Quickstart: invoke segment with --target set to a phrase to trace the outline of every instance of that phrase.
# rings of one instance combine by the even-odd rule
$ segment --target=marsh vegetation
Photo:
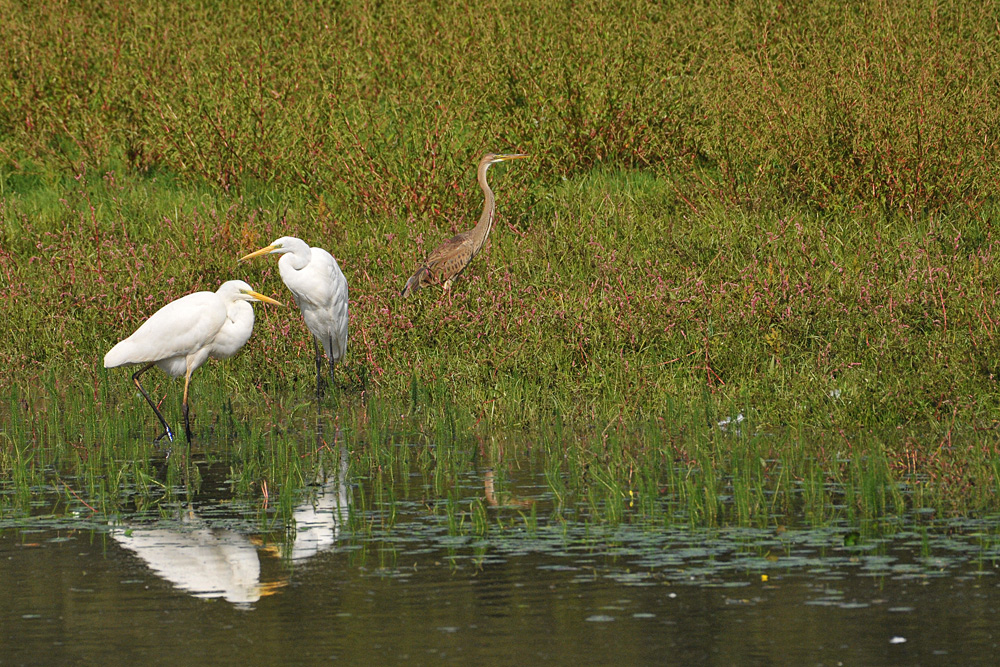
[[[920,511],[951,515],[996,511],[997,311],[996,160],[1000,126],[995,27],[978,5],[826,3],[794,10],[781,4],[627,5],[610,12],[599,3],[500,3],[432,8],[414,2],[117,6],[0,5],[0,352],[7,368],[0,378],[0,513],[26,516],[35,490],[53,485],[105,516],[155,503],[156,490],[174,486],[172,463],[205,454],[227,462],[234,495],[288,517],[313,475],[309,463],[337,431],[355,476],[381,488],[416,462],[443,499],[473,457],[489,458],[500,479],[528,457],[545,473],[557,516],[586,505],[588,522],[764,526],[808,519],[857,527],[868,520]],[[338,389],[318,409],[313,396],[312,340],[297,312],[261,310],[250,343],[234,361],[202,368],[193,398],[196,447],[170,458],[150,444],[155,425],[124,374],[101,369],[101,355],[165,302],[237,277],[274,296],[283,292],[275,264],[238,265],[235,259],[288,233],[335,254],[351,289],[351,342]],[[471,227],[481,207],[474,166],[486,151],[518,151],[533,157],[490,172],[499,210],[489,245],[443,299],[432,288],[405,302],[397,297],[410,271],[440,240]],[[455,513],[456,530],[482,533],[493,520],[481,502]],[[149,388],[171,420],[179,414],[176,388],[160,377]],[[315,440],[317,412],[328,437]]]

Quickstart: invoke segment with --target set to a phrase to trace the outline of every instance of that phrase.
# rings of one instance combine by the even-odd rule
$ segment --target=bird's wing
[[[328,352],[336,360],[342,357],[347,343],[348,291],[346,279],[334,257],[322,248],[312,247],[310,263],[300,270],[279,266],[283,281],[293,294],[308,328],[323,343],[325,350],[332,338],[333,347]]]
[[[225,304],[214,292],[197,292],[168,303],[149,318],[129,337],[114,347],[105,358],[105,367],[111,367],[131,363],[147,363],[179,356],[186,356],[210,343],[226,321],[227,311]]]
[[[322,268],[324,288],[324,297],[322,305],[322,311],[325,322],[326,333],[332,340],[332,348],[329,352],[335,361],[341,359],[346,351],[348,332],[348,287],[346,279],[335,258],[325,251],[314,249],[314,256],[313,261],[317,261]]]
[[[325,309],[327,304],[332,297],[332,288],[330,284],[330,266],[333,262],[333,258],[325,251],[319,248],[311,248],[311,260],[301,269],[294,268],[291,261],[291,255],[285,255],[279,262],[279,271],[283,281],[294,296],[297,306],[304,312]]]
[[[471,247],[471,239],[467,233],[462,233],[448,239],[443,242],[433,251],[432,251],[423,264],[432,271],[441,263],[452,257],[461,251],[462,247],[468,245]]]
[[[335,348],[339,348],[332,351],[332,355],[335,360],[342,358],[346,352],[348,338],[349,318],[349,297],[347,280],[334,258],[331,269],[331,280],[334,290],[330,306],[330,311],[333,319],[332,336]]]

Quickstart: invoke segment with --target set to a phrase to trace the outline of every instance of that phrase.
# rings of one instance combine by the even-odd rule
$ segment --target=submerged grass
[[[397,503],[422,506],[455,536],[500,534],[537,529],[540,514],[547,524],[636,524],[642,526],[748,526],[777,530],[804,525],[879,531],[878,526],[964,514],[991,514],[996,511],[994,490],[1000,482],[1000,458],[993,431],[956,431],[928,446],[926,433],[904,430],[759,430],[751,419],[711,425],[685,408],[639,428],[614,422],[603,429],[574,430],[558,424],[517,433],[489,429],[457,416],[454,405],[419,415],[405,412],[405,401],[390,402],[374,395],[364,403],[344,399],[336,410],[276,400],[264,416],[253,406],[225,402],[227,388],[206,382],[201,400],[225,406],[217,411],[202,409],[195,421],[202,436],[192,445],[150,445],[150,422],[111,419],[109,428],[95,427],[78,397],[37,403],[35,409],[18,409],[9,432],[20,435],[17,446],[5,447],[0,516],[29,516],[38,496],[63,495],[65,510],[92,516],[173,516],[192,494],[221,498],[245,509],[256,508],[259,530],[272,531],[290,521],[316,479],[337,469],[341,450],[349,457],[347,484],[353,531],[392,530]],[[201,470],[225,470],[225,488],[203,488]],[[56,405],[62,420],[50,425],[47,405]],[[49,428],[76,436],[58,438]],[[29,424],[28,415],[43,420]]]

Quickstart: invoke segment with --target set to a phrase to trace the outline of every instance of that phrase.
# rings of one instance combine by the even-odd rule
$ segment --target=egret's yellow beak
[[[253,297],[259,301],[273,305],[279,306],[283,306],[283,304],[272,298],[254,291],[246,291],[245,294]]]
[[[288,581],[284,580],[280,580],[272,582],[260,583],[257,588],[259,595],[263,597],[274,594],[284,587],[288,585]]]
[[[247,260],[269,253],[279,246],[273,245],[268,246],[260,249],[244,256],[239,259],[240,262]]]

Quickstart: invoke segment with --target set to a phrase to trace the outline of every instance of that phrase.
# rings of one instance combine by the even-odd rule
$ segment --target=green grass
[[[174,512],[188,494],[220,492],[201,488],[201,468],[220,465],[227,470],[228,495],[238,506],[260,508],[259,520],[268,532],[288,518],[320,468],[332,470],[341,446],[351,453],[349,479],[360,531],[368,520],[392,525],[396,500],[416,501],[444,520],[455,535],[479,534],[537,523],[540,501],[549,520],[609,524],[718,526],[738,525],[780,529],[787,525],[862,526],[875,522],[995,511],[995,489],[1000,481],[1000,460],[991,431],[956,429],[936,438],[923,429],[761,429],[751,418],[725,427],[705,422],[706,409],[693,412],[685,405],[639,427],[614,421],[601,428],[572,429],[557,422],[517,431],[480,424],[447,398],[421,404],[417,412],[407,412],[407,401],[372,395],[365,404],[347,396],[335,411],[289,395],[257,404],[232,395],[226,383],[208,379],[200,390],[194,444],[151,445],[155,424],[138,395],[112,416],[92,396],[62,395],[51,381],[30,410],[17,395],[2,441],[0,516],[26,515],[40,497],[56,492],[64,497],[66,510],[109,516]],[[546,483],[544,499],[508,484],[510,476]]]
[[[750,412],[764,425],[879,426],[992,422],[996,416],[994,317],[997,288],[991,228],[945,214],[869,234],[848,214],[819,213],[803,207],[782,209],[784,214],[734,212],[716,204],[696,220],[675,217],[661,204],[676,192],[671,178],[621,172],[598,172],[554,186],[522,231],[513,222],[498,229],[489,249],[456,284],[450,300],[432,289],[404,302],[397,292],[414,260],[406,243],[384,245],[358,231],[353,239],[325,244],[338,255],[351,284],[351,345],[344,376],[347,388],[410,398],[410,409],[446,398],[482,420],[512,428],[547,422],[557,416],[574,421],[643,421],[662,415],[663,406],[710,402],[721,420],[726,410]],[[0,351],[11,363],[2,388],[29,387],[47,373],[76,391],[104,392],[112,403],[128,391],[127,372],[101,369],[102,354],[164,303],[196,289],[214,289],[222,280],[238,277],[291,304],[272,261],[239,266],[234,259],[282,234],[276,212],[255,207],[274,194],[268,190],[241,198],[132,175],[112,185],[83,178],[53,202],[30,190],[6,198],[8,296],[0,302],[8,335],[0,341]],[[207,375],[222,373],[233,392],[306,395],[312,379],[310,338],[294,308],[258,307],[254,336],[239,358],[198,371],[194,391]],[[286,228],[316,242],[315,216],[293,211]],[[518,174],[512,169],[493,177],[500,190]],[[963,251],[963,236],[975,234],[985,240]],[[529,214],[507,213],[506,219],[528,221]]]
[[[824,3],[804,8],[765,4],[625,5],[495,2],[470,10],[465,5],[264,3],[107,7],[86,1],[69,8],[0,3],[0,353],[8,366],[0,378],[0,467],[26,488],[51,465],[64,470],[95,447],[127,448],[104,457],[106,470],[149,453],[129,444],[148,437],[156,424],[123,371],[101,369],[102,355],[162,304],[235,277],[290,303],[272,260],[238,266],[236,258],[289,232],[335,253],[351,285],[351,343],[342,376],[344,431],[374,469],[392,470],[398,438],[440,446],[520,432],[562,440],[591,432],[618,434],[612,461],[628,461],[587,483],[594,510],[619,520],[666,483],[687,517],[752,522],[788,497],[765,490],[797,488],[805,512],[821,519],[833,488],[866,500],[856,510],[868,515],[906,504],[891,488],[945,504],[948,487],[979,507],[996,487],[994,453],[979,440],[998,418],[996,174],[1000,104],[992,85],[1000,71],[995,27],[980,5]],[[200,432],[240,448],[241,492],[258,494],[262,478],[293,489],[306,473],[274,451],[273,427],[299,434],[311,408],[312,344],[296,310],[262,307],[251,342],[237,358],[197,371],[193,397]],[[429,289],[404,302],[397,293],[418,261],[442,239],[473,224],[481,205],[473,168],[481,153],[517,150],[533,159],[490,170],[499,216],[491,242],[446,297]],[[739,414],[781,444],[708,437],[719,420]],[[172,424],[179,424],[179,385],[147,375]],[[582,484],[590,444],[584,438],[560,470]],[[573,493],[553,467],[549,479],[559,497]],[[34,469],[26,446],[51,449]],[[127,483],[142,486],[150,472],[139,465]],[[963,485],[962,473],[986,486]]]

